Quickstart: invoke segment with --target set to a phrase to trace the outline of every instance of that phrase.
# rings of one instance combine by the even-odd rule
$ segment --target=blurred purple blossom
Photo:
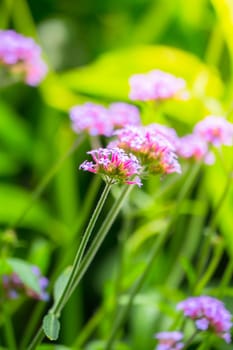
[[[154,128],[150,129],[150,126],[142,127],[138,127],[130,126],[119,130],[114,133],[117,135],[117,139],[114,144],[123,149],[127,152],[133,153],[140,161],[142,165],[148,173],[155,174],[160,174],[162,175],[172,173],[174,172],[181,173],[181,169],[175,153],[175,147],[170,143],[168,139],[161,135],[161,133],[156,133]]]
[[[13,74],[22,76],[22,79],[29,85],[33,86],[38,85],[45,76],[47,72],[47,66],[41,57],[41,51],[40,47],[36,44],[32,38],[26,37],[12,30],[0,30],[0,65],[9,70]]]
[[[217,147],[224,145],[231,146],[233,143],[233,124],[228,121],[223,117],[210,115],[211,116],[208,116],[204,119],[197,123],[194,129],[194,133],[200,137],[205,141]]]
[[[183,338],[183,334],[180,332],[174,331],[172,332],[161,332],[156,334],[155,337],[159,342],[158,346],[157,346],[156,350],[181,350],[184,346],[184,345],[181,341]]]
[[[175,77],[175,76],[169,73],[164,72],[160,70],[153,70],[145,74],[136,74],[132,76],[129,81],[130,87],[130,92],[129,96],[131,100],[147,101],[154,100],[164,100],[176,97],[184,100],[188,96],[185,93],[186,83],[184,79]]]
[[[225,308],[224,303],[217,299],[212,297],[206,296],[201,296],[197,297],[191,297],[179,303],[177,307],[178,310],[182,310],[185,316],[194,320],[197,328],[202,331],[208,330],[213,332],[219,337],[224,339],[228,343],[230,343],[231,339],[230,331],[232,327],[232,321],[231,323],[232,316],[230,312]]]

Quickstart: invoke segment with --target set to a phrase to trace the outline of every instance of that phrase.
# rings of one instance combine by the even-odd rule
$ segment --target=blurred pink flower
[[[214,332],[218,336],[223,339],[228,343],[230,343],[231,339],[230,331],[232,327],[232,321],[231,323],[232,316],[221,301],[215,298],[207,296],[200,296],[198,297],[191,297],[181,302],[177,306],[177,310],[182,310],[185,316],[194,320],[197,328],[202,331],[208,330]]]
[[[210,115],[198,123],[196,125],[194,129],[194,133],[199,136],[205,141],[212,144],[217,147],[224,145],[231,146],[233,143],[233,124],[228,121],[223,117]]]
[[[181,341],[183,337],[183,333],[175,331],[170,331],[172,332],[161,332],[156,334],[155,337],[159,342],[158,346],[157,346],[156,350],[179,350],[183,349],[184,345]]]
[[[199,161],[203,160],[206,164],[210,165],[214,163],[215,159],[215,157],[213,153],[209,151],[209,148],[207,142],[206,142],[197,135],[195,134],[189,134],[179,139],[179,143],[177,149],[177,153],[180,157],[185,158],[190,158],[196,160],[194,161]]]
[[[116,131],[117,139],[114,144],[123,149],[127,152],[133,153],[140,161],[146,172],[150,174],[160,174],[162,175],[172,173],[174,172],[181,173],[181,168],[176,155],[174,151],[175,149],[174,147],[166,138],[159,134],[155,133],[154,129],[150,130],[149,126],[143,127],[136,127],[130,126],[123,129]]]
[[[111,136],[113,130],[113,126],[108,113],[107,109],[100,105],[92,103],[86,103],[82,105],[74,106],[70,111],[70,116],[72,123],[72,127],[75,132],[79,133],[85,131],[89,133],[90,135],[94,136],[98,135]]]
[[[124,127],[128,125],[139,125],[141,124],[139,111],[137,107],[133,105],[121,102],[114,102],[116,103],[112,103],[109,107],[109,117],[110,117],[114,127],[116,128],[120,128]]]
[[[184,79],[175,77],[174,75],[164,72],[160,70],[153,70],[145,74],[136,74],[132,76],[129,81],[130,87],[130,92],[129,96],[131,100],[139,100],[143,101],[156,100],[164,100],[176,97],[181,99],[185,99],[186,97],[185,91],[186,83]]]
[[[45,76],[47,72],[47,66],[41,57],[41,51],[40,47],[36,44],[32,38],[26,37],[12,30],[0,30],[0,65],[9,70],[13,74],[21,76],[24,81],[29,85],[33,86],[38,85]]]

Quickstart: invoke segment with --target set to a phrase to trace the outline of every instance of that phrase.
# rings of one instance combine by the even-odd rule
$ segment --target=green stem
[[[128,195],[134,186],[127,185],[127,189],[123,188],[123,190],[120,196],[116,202],[115,202],[104,221],[96,235],[91,245],[79,267],[75,272],[73,280],[73,284],[69,290],[69,292],[64,299],[64,303],[59,301],[59,305],[55,306],[57,307],[52,309],[54,313],[59,314],[74,291],[85,273],[96,254],[104,239],[112,225],[121,208],[123,204],[125,199]],[[27,350],[34,350],[39,343],[43,340],[44,334],[41,326],[35,337],[32,341]]]
[[[196,286],[193,293],[199,295],[203,289],[207,284],[211,278],[222,256],[224,249],[224,245],[222,241],[220,241],[217,245],[212,259],[205,273],[199,282]]]
[[[66,303],[71,294],[70,292],[71,288],[74,283],[74,280],[77,273],[86,248],[87,244],[89,240],[95,224],[99,216],[108,195],[112,185],[111,181],[110,183],[106,183],[105,187],[95,209],[82,238],[78,249],[76,254],[70,275],[63,293],[55,305],[52,309],[52,312],[58,317],[60,317],[60,313],[62,309]]]
[[[74,231],[71,236],[73,237],[71,241],[67,247],[65,247],[65,253],[63,248],[62,252],[59,257],[58,262],[55,267],[51,275],[50,280],[50,286],[53,286],[55,281],[60,273],[70,262],[70,256],[74,256],[75,252],[74,248],[75,248],[77,241],[77,232],[81,232],[83,230],[83,226],[86,222],[92,208],[93,202],[94,202],[100,186],[101,176],[94,176],[91,184],[88,189],[82,208],[82,214],[81,218],[78,218],[74,225]],[[20,349],[24,349],[26,345],[31,338],[41,317],[46,305],[44,303],[40,303],[36,308],[31,317],[28,323],[29,325],[26,327],[25,334],[23,334]]]
[[[210,254],[210,243],[217,224],[217,218],[221,208],[227,196],[232,180],[232,176],[233,164],[232,164],[222,193],[212,214],[209,225],[200,254],[199,257],[200,255],[199,263],[197,269],[197,273],[198,279],[199,279],[203,271],[207,261]]]
[[[96,235],[89,249],[80,266],[80,268],[75,277],[75,282],[73,286],[72,285],[71,293],[74,291],[77,286],[93,260],[98,250],[106,236],[117,216],[124,202],[124,201],[134,187],[133,185],[127,185],[126,189],[124,188],[121,194],[118,199],[114,204],[108,214],[99,230]]]
[[[72,346],[72,349],[79,349],[83,346],[95,329],[101,322],[105,314],[103,308],[99,308],[81,331],[81,332],[78,336],[74,342]]]
[[[188,348],[191,344],[194,338],[195,338],[199,331],[197,329],[193,334],[186,342],[184,345],[185,346],[181,349],[183,350],[187,350]]]
[[[160,253],[161,249],[166,241],[178,216],[181,207],[184,199],[189,192],[200,169],[200,163],[194,165],[194,167],[190,173],[183,186],[174,209],[169,223],[163,233],[161,233],[154,243],[152,247],[150,252],[150,256],[148,260],[145,268],[141,275],[135,284],[131,289],[129,293],[128,302],[125,306],[122,307],[117,316],[113,325],[112,330],[108,339],[106,343],[105,350],[111,350],[119,329],[126,318],[134,299],[134,298],[141,288],[145,280],[153,265],[154,261]]]
[[[84,140],[84,136],[82,135],[77,139],[76,139],[72,146],[70,148],[52,167],[46,174],[42,179],[36,188],[32,193],[31,198],[29,202],[19,217],[13,224],[10,228],[13,229],[19,225],[23,220],[29,211],[36,200],[42,193],[48,184],[52,179],[58,171],[64,162],[77,148],[82,142]]]
[[[7,306],[4,306],[4,302],[2,306],[3,307],[4,319],[4,327],[5,337],[8,348],[8,349],[13,350],[17,350],[16,342],[15,339],[14,332],[11,320],[9,315]]]

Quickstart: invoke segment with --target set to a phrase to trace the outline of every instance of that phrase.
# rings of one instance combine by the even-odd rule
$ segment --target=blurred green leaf
[[[16,222],[28,206],[31,200],[31,196],[30,193],[19,187],[12,185],[1,184],[0,187],[0,223],[12,225]],[[38,230],[39,229],[43,232],[49,235],[53,240],[58,241],[65,239],[65,233],[66,229],[63,225],[53,218],[48,209],[46,205],[42,202],[38,200],[36,203],[33,203],[32,207],[21,221],[16,226],[33,228]]]
[[[71,271],[71,267],[67,267],[64,272],[59,276],[55,283],[54,288],[54,300],[55,302],[59,300],[67,284]]]
[[[97,340],[88,344],[85,348],[85,350],[104,350],[106,345],[107,344],[103,341],[99,341]],[[130,349],[126,344],[118,342],[118,343],[115,344],[112,349],[115,350],[130,350]]]
[[[43,329],[45,333],[46,336],[51,340],[57,340],[59,335],[60,327],[60,323],[58,319],[54,314],[50,313],[43,318]]]
[[[61,345],[53,345],[43,344],[45,345],[41,345],[36,348],[36,350],[79,350],[78,348],[74,349],[72,349],[72,348]]]
[[[28,161],[32,161],[31,153],[33,140],[29,130],[26,123],[13,111],[13,109],[0,99],[0,138],[1,142],[9,152],[15,156],[16,158],[25,159]]]
[[[32,269],[32,265],[23,260],[22,260],[15,258],[11,258],[7,260],[9,264],[12,268],[13,272],[15,272],[26,286],[34,291],[39,294],[41,293],[38,277],[34,274]]]
[[[128,80],[130,76],[137,73],[141,73],[149,71],[153,69],[159,69],[170,72],[187,80],[189,87],[194,90],[195,94],[199,96],[208,96],[219,97],[223,91],[223,86],[219,74],[203,63],[194,55],[175,48],[163,46],[151,46],[141,46],[112,52],[104,54],[95,62],[88,66],[76,69],[63,74],[62,81],[70,88],[78,92],[87,94],[91,96],[98,96],[102,98],[107,98],[113,100],[127,100],[129,92]]]

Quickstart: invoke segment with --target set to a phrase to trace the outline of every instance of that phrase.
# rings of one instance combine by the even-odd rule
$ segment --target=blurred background
[[[208,114],[227,115],[232,121],[233,15],[233,3],[229,0],[78,0],[0,0],[0,29],[10,28],[27,36],[33,37],[41,46],[50,71],[47,77],[37,89],[19,83],[0,90],[0,225],[2,229],[1,240],[5,244],[4,230],[17,221],[30,199],[32,192],[52,166],[68,151],[77,136],[71,129],[68,111],[73,106],[89,100],[106,105],[114,101],[128,101],[128,79],[132,74],[145,72],[158,68],[182,77],[187,81],[190,97],[187,101],[169,101],[157,112],[150,105],[146,110],[138,103],[144,123],[159,122],[175,128],[180,136],[192,131],[194,124]],[[74,344],[82,346],[88,340],[105,339],[112,325],[114,312],[113,301],[117,261],[120,253],[121,232],[127,231],[132,235],[128,243],[123,289],[127,290],[140,274],[144,266],[151,240],[166,223],[166,215],[175,203],[176,197],[183,180],[178,180],[172,190],[161,197],[159,193],[161,189],[160,179],[147,180],[142,191],[136,191],[124,213],[117,220],[82,285],[64,310],[62,332],[59,342],[68,346]],[[86,151],[90,149],[89,141],[85,140],[77,151],[64,162],[55,176],[27,214],[14,228],[14,241],[10,249],[13,255],[23,258],[40,267],[45,275],[55,278],[72,260],[74,248],[94,206],[84,199],[92,193],[95,201],[103,187],[92,176],[78,171],[78,166],[86,157]],[[136,301],[126,326],[122,331],[131,349],[153,349],[155,342],[152,337],[155,331],[168,324],[173,314],[171,303],[180,299],[180,287],[185,288],[183,266],[172,269],[182,245],[182,258],[187,252],[189,261],[195,261],[202,234],[209,215],[222,192],[226,177],[226,171],[218,164],[203,170],[191,197],[185,204],[181,216],[176,225],[177,239],[170,242],[154,267],[141,295]],[[38,318],[45,306],[22,300],[14,308],[13,318],[18,336],[30,337],[38,323]],[[233,253],[232,220],[233,195],[231,191],[218,218],[218,227],[226,243],[220,266],[224,268]],[[83,325],[95,314],[91,336],[83,339],[77,338]],[[233,158],[232,151],[227,149],[223,152],[227,160],[225,166],[229,171]],[[106,213],[117,193],[116,189],[106,204]],[[184,232],[188,230],[194,240],[184,241]],[[22,318],[32,324],[31,331],[26,331]],[[214,281],[222,273],[216,269]],[[154,197],[157,190],[159,199],[155,202]],[[90,345],[87,349],[99,349]]]

